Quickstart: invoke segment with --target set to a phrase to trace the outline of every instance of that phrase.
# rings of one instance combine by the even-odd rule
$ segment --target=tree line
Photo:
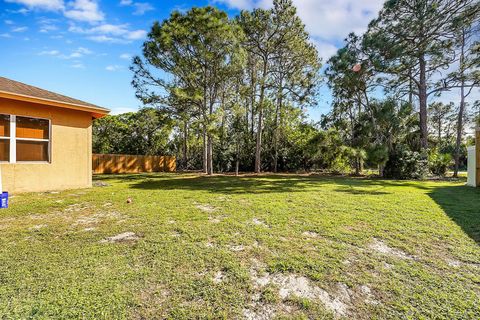
[[[131,67],[136,95],[145,107],[136,113],[107,117],[96,121],[94,127],[94,151],[108,153],[175,154],[182,169],[201,169],[206,173],[234,171],[291,171],[321,169],[343,172],[352,170],[358,173],[366,166],[379,168],[380,175],[402,178],[412,178],[423,175],[428,170],[442,174],[454,158],[455,175],[465,160],[465,148],[469,141],[464,132],[478,114],[479,104],[467,104],[467,98],[477,90],[480,83],[479,2],[472,0],[388,0],[363,35],[350,34],[341,49],[322,66],[320,55],[310,38],[291,0],[273,0],[273,8],[244,11],[234,18],[214,7],[193,8],[186,12],[174,11],[168,19],[154,23],[143,46],[143,54],[134,58]],[[310,121],[305,111],[317,104],[318,89],[325,84],[330,87],[333,97],[331,112],[323,116],[319,124]],[[452,103],[442,103],[436,99],[448,90],[458,90],[460,96]]]

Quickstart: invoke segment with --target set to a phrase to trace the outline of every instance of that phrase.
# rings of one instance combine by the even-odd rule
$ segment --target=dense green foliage
[[[447,158],[455,156],[455,176],[461,167],[465,167],[465,128],[471,125],[471,118],[465,99],[480,84],[479,59],[479,39],[471,33],[479,31],[479,21],[480,3],[472,0],[397,0],[386,2],[377,19],[371,22],[366,33],[362,35],[351,34],[346,40],[345,47],[329,60],[326,75],[334,96],[333,110],[325,118],[324,122],[339,128],[343,135],[345,144],[357,148],[362,148],[373,155],[368,158],[377,158],[381,155],[388,154],[385,171],[386,176],[402,179],[423,177],[428,148],[439,150],[444,155],[431,158],[433,174],[444,174],[449,164]],[[459,90],[458,103],[444,104],[433,100],[444,92],[455,88]],[[384,168],[382,162],[378,162],[381,175]],[[356,62],[361,70],[352,70]]]
[[[151,155],[170,154],[168,147],[173,126],[172,120],[162,112],[153,108],[144,108],[135,113],[128,113],[116,116],[109,116],[96,120],[93,127],[93,153],[116,154]]]

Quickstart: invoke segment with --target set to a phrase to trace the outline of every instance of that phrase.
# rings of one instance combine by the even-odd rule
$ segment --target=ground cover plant
[[[332,318],[381,319],[477,319],[480,313],[480,190],[464,187],[464,182],[424,181],[417,182],[306,175],[225,176],[206,177],[193,174],[146,174],[125,176],[97,176],[93,189],[16,195],[11,200],[11,209],[0,211],[0,313],[2,319],[219,319],[328,319]]]

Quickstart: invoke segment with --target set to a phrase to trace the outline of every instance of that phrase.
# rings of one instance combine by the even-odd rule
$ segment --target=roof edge
[[[10,99],[41,104],[44,105],[53,106],[81,111],[90,112],[94,118],[100,118],[108,114],[111,110],[104,108],[100,107],[96,107],[84,105],[65,102],[55,100],[40,98],[32,96],[14,93],[0,90],[0,97]]]

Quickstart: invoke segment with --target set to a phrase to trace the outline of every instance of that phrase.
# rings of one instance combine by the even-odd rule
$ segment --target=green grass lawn
[[[464,187],[464,182],[403,182],[314,176],[202,177],[194,175],[158,174],[159,175],[101,176],[95,180],[108,185],[85,190],[74,190],[57,193],[24,194],[11,197],[11,208],[0,212],[0,319],[256,319],[327,319],[332,318],[367,319],[479,319],[480,312],[480,190]]]

